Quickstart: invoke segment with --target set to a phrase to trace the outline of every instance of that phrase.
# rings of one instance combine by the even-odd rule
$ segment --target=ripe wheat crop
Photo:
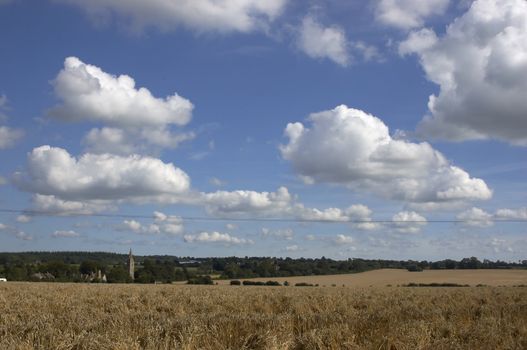
[[[0,286],[0,349],[246,349],[527,349],[527,287],[413,288],[393,287],[371,288],[325,287],[302,288],[294,287],[147,285],[107,285],[24,283],[7,283]]]

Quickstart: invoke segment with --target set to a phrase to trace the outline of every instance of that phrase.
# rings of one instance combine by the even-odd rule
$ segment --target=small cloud
[[[56,230],[51,236],[54,238],[75,238],[80,237],[80,234],[72,230]]]
[[[238,226],[236,224],[228,223],[227,225],[226,223],[226,228],[229,230],[234,230],[238,229]]]
[[[350,59],[348,44],[344,30],[340,27],[336,26],[325,27],[319,23],[311,16],[308,16],[303,19],[302,24],[299,30],[298,45],[299,49],[312,58],[321,59],[328,59],[342,66],[346,66],[350,63]]]
[[[205,158],[210,155],[210,151],[201,151],[203,152],[198,152],[190,154],[189,159],[197,161],[203,160]]]
[[[22,240],[29,241],[33,240],[33,236],[32,236],[28,234],[23,231],[17,229],[14,233],[15,237]]]
[[[499,253],[506,252],[513,253],[514,249],[510,246],[506,240],[497,238],[492,238],[486,245],[492,249],[495,253]]]
[[[484,228],[489,227],[493,225],[493,219],[492,215],[479,208],[474,207],[461,213],[457,217],[458,220],[462,220],[464,225],[468,226]]]
[[[409,233],[414,234],[420,232],[423,226],[427,225],[427,221],[426,218],[413,211],[403,211],[398,213],[393,216],[394,225],[397,232],[402,233]]]
[[[209,179],[209,183],[214,186],[218,187],[222,187],[226,185],[226,182],[216,177],[213,177]]]
[[[291,246],[286,246],[284,250],[284,251],[289,252],[296,252],[304,250],[297,245],[289,245]]]
[[[292,240],[294,237],[294,232],[293,230],[288,228],[286,229],[273,230],[266,228],[262,228],[261,231],[261,235],[264,237],[270,237],[281,240]]]
[[[527,207],[521,207],[523,208],[515,209],[498,209],[496,213],[496,217],[499,219],[503,219],[522,220],[527,219]]]
[[[23,131],[19,129],[15,129],[4,126],[0,126],[0,149],[6,149],[12,147],[18,140],[24,136],[24,132]]]
[[[3,231],[8,233],[19,239],[28,241],[33,240],[33,236],[30,235],[22,231],[15,227],[13,227],[0,223],[0,231]]]
[[[227,245],[237,245],[254,244],[253,240],[233,236],[227,233],[215,232],[208,233],[210,232],[202,232],[198,234],[192,235],[184,235],[184,241],[188,243],[221,243]]]
[[[349,245],[355,242],[354,241],[354,240],[351,236],[347,236],[342,234],[338,234],[333,240],[334,243],[338,245]]]
[[[17,222],[22,223],[27,223],[31,221],[32,219],[32,217],[27,215],[19,215],[16,219]]]

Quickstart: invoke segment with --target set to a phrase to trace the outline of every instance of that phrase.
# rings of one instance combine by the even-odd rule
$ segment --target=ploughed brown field
[[[40,283],[10,282],[0,284],[0,349],[257,349],[527,349],[527,287],[494,287],[490,284],[517,285],[525,283],[525,273],[521,271],[440,271],[436,274],[383,270],[348,276],[301,277],[298,281],[323,283],[318,278],[326,278],[327,287],[244,286],[132,285]],[[490,286],[481,287],[419,288],[395,287],[407,283],[450,282],[465,284],[485,284]],[[360,283],[377,287],[359,287]],[[331,287],[332,282],[341,284],[336,287]],[[356,287],[341,287],[347,283]]]
[[[412,283],[454,283],[463,285],[467,284],[474,286],[481,284],[492,286],[502,286],[527,285],[527,270],[431,270],[427,270],[420,272],[410,272],[406,270],[398,269],[381,269],[378,270],[354,274],[288,277],[280,278],[262,278],[248,279],[252,281],[266,281],[270,280],[277,281],[281,283],[287,281],[292,285],[303,282],[314,284],[319,284],[319,286],[331,286],[332,284],[358,287],[381,286],[391,285],[394,286]],[[231,281],[218,281],[219,284],[229,284]]]

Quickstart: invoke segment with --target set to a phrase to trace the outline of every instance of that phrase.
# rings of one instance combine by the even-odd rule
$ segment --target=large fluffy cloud
[[[190,185],[187,174],[170,163],[164,163],[158,159],[147,157],[133,156],[123,157],[107,154],[98,155],[92,154],[85,154],[77,159],[71,155],[64,149],[47,146],[41,146],[28,153],[27,172],[15,173],[14,178],[15,184],[24,190],[47,196],[52,196],[64,201],[107,200],[135,199],[140,200],[155,200],[161,196],[173,196],[186,192]]]
[[[275,192],[267,192],[245,191],[241,190],[235,191],[220,191],[209,193],[203,193],[200,200],[201,204],[205,206],[206,210],[211,214],[218,216],[233,216],[247,214],[270,216],[289,213],[291,211],[292,197],[286,187],[281,187]]]
[[[87,64],[75,57],[67,57],[64,63],[64,67],[59,73],[53,83],[56,96],[61,100],[61,104],[51,109],[49,113],[52,117],[66,121],[85,121],[103,123],[106,127],[92,129],[83,140],[89,152],[96,153],[112,152],[117,154],[148,153],[152,147],[157,149],[177,147],[180,142],[194,138],[194,133],[173,133],[170,129],[171,125],[180,126],[186,125],[191,119],[193,107],[191,102],[177,94],[163,98],[154,97],[149,90],[143,87],[136,88],[134,79],[126,75],[114,76],[93,65]]]
[[[476,0],[465,14],[449,25],[444,35],[439,37],[431,29],[424,29],[410,34],[407,40],[400,45],[400,54],[417,54],[428,79],[440,86],[439,94],[430,96],[428,105],[429,111],[418,127],[418,131],[425,136],[456,141],[475,139],[495,138],[519,145],[527,145],[527,99],[525,98],[527,89],[527,2],[523,0]]]
[[[62,104],[49,111],[52,116],[69,121],[83,121],[88,120],[118,126],[159,126],[170,124],[185,125],[190,121],[193,105],[187,100],[176,94],[163,99],[154,97],[147,88],[136,88],[134,79],[126,75],[114,76],[103,71],[98,67],[83,62],[75,57],[69,57],[65,59],[64,66],[54,81],[55,94],[62,100]]]
[[[443,14],[448,7],[450,0],[378,0],[375,11],[376,19],[380,22],[387,25],[403,29],[408,29],[423,26],[425,19],[430,16]]]
[[[247,32],[264,27],[270,21],[280,15],[286,4],[286,0],[198,0],[152,0],[148,1],[96,0],[87,1],[79,0],[57,0],[55,1],[76,5],[87,11],[91,16],[106,16],[113,14],[124,19],[135,29],[152,26],[165,30],[169,30],[181,26],[199,31],[238,32]]]
[[[362,111],[342,105],[334,109],[313,114],[309,116],[310,128],[298,122],[288,124],[284,133],[289,139],[289,143],[280,147],[283,158],[290,161],[295,171],[308,183],[323,182],[345,185],[351,189],[372,191],[387,198],[422,203],[434,203],[489,199],[492,193],[483,180],[470,177],[468,173],[458,167],[454,166],[439,152],[435,150],[427,143],[415,143],[391,137],[387,126],[379,119]]]
[[[326,58],[331,60],[338,64],[344,66],[348,65],[350,58],[348,48],[348,43],[343,29],[336,26],[328,27],[324,27],[313,18],[308,16],[309,17],[304,18],[299,32],[298,43],[298,47],[309,56],[313,58]]]

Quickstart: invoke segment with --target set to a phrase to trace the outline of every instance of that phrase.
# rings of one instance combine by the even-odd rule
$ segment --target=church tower
[[[132,254],[132,250],[130,248],[127,265],[128,269],[129,276],[130,276],[133,281],[134,279],[135,263],[134,258]]]

